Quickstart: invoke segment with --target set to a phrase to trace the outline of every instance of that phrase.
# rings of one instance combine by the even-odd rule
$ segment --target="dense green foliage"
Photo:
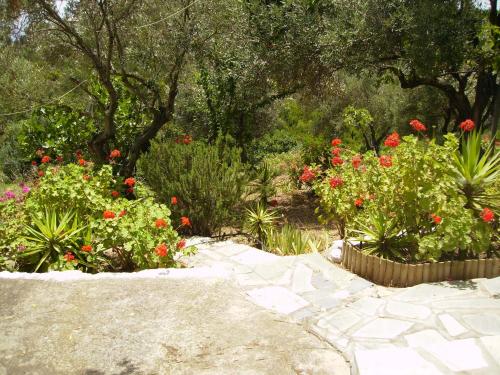
[[[177,143],[172,140],[153,143],[149,152],[140,159],[138,164],[139,174],[158,196],[161,201],[171,202],[172,197],[176,198],[177,204],[172,207],[174,217],[186,216],[190,218],[192,223],[192,233],[207,235],[218,233],[223,226],[231,224],[237,219],[237,208],[241,206],[243,197],[248,179],[248,169],[241,161],[239,149],[231,146],[220,137],[216,145],[208,145],[202,142]]]

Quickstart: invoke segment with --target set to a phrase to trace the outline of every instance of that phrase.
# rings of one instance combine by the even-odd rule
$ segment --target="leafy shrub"
[[[175,197],[177,202],[173,207],[175,219],[185,215],[191,219],[191,229],[193,233],[204,235],[211,235],[219,231],[223,226],[233,223],[237,215],[237,209],[242,202],[242,196],[248,181],[246,166],[241,161],[239,149],[229,146],[223,139],[219,139],[215,145],[208,145],[202,142],[179,142],[169,141],[152,143],[150,151],[141,157],[138,163],[138,172],[157,195],[162,199],[170,202],[171,198]]]
[[[177,266],[174,256],[177,251],[189,252],[193,249],[185,249],[170,219],[170,210],[163,204],[156,203],[148,189],[134,179],[114,179],[109,164],[93,172],[90,164],[83,166],[72,164],[54,167],[43,164],[43,175],[31,190],[19,198],[4,199],[0,204],[0,266],[31,271],[78,269],[88,272],[94,272],[111,268],[128,270],[172,266]],[[134,200],[123,197],[130,189],[134,189]],[[175,226],[180,229],[181,224]]]
[[[253,141],[247,151],[249,162],[253,164],[257,164],[263,161],[267,155],[274,154],[280,154],[288,152],[298,147],[299,143],[294,137],[290,136],[288,131],[280,129],[271,133],[267,133],[261,138]]]
[[[479,212],[468,207],[467,200],[455,171],[450,163],[458,149],[458,139],[452,134],[446,135],[444,146],[437,145],[434,141],[420,140],[414,136],[407,136],[401,140],[397,134],[392,134],[386,141],[380,158],[370,151],[360,156],[338,144],[334,147],[331,167],[319,173],[313,184],[314,190],[320,199],[321,220],[334,222],[342,234],[359,238],[368,251],[389,258],[409,261],[438,260],[456,258],[472,257],[489,250],[497,233],[495,221],[489,213],[487,220]],[[495,210],[495,202],[488,197],[481,208]]]

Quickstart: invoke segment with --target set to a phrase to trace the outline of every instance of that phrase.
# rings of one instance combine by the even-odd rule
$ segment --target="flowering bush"
[[[407,261],[434,261],[475,256],[479,253],[490,250],[498,236],[495,209],[496,205],[492,198],[488,201],[483,200],[484,209],[480,211],[467,205],[467,198],[461,188],[451,161],[458,152],[459,140],[452,134],[445,135],[445,145],[438,145],[434,141],[420,140],[414,136],[399,137],[396,132],[388,136],[380,156],[371,151],[361,156],[346,148],[335,152],[344,162],[336,161],[332,167],[317,173],[312,186],[320,200],[321,220],[335,222],[342,236],[357,237],[367,244],[365,248],[385,257]],[[415,119],[410,125],[417,131],[425,131],[425,126]],[[331,147],[339,147],[339,140],[334,140]],[[370,241],[375,243],[370,247]]]
[[[108,165],[94,171],[87,165],[68,164],[64,166],[45,166],[39,171],[45,171],[31,190],[24,185],[19,197],[10,197],[14,192],[7,192],[0,204],[0,268],[34,271],[44,271],[54,269],[79,269],[92,272],[108,269],[134,270],[135,269],[177,266],[173,256],[180,251],[185,253],[194,250],[177,245],[182,242],[176,231],[181,225],[180,221],[174,225],[170,220],[170,210],[166,205],[155,202],[150,191],[132,177],[125,179],[113,178],[112,167]],[[137,199],[131,200],[112,193],[132,188]],[[161,244],[162,252],[156,251]]]

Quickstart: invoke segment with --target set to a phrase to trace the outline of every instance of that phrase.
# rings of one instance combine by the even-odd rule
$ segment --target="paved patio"
[[[290,316],[342,352],[351,363],[353,374],[367,375],[446,374],[500,374],[500,278],[427,284],[401,289],[377,286],[331,263],[318,254],[310,254],[292,257],[280,257],[247,246],[228,242],[199,244],[199,253],[187,261],[190,265],[215,267],[230,274],[252,302],[274,312]]]
[[[404,289],[379,287],[331,263],[317,253],[291,257],[280,257],[234,242],[211,242],[206,239],[193,239],[199,250],[196,255],[182,260],[194,268],[145,271],[133,274],[109,274],[87,275],[76,272],[67,272],[35,275],[0,273],[0,330],[3,335],[0,345],[0,374],[32,373],[139,374],[229,373],[248,374],[355,374],[365,375],[500,374],[500,278],[426,284]]]

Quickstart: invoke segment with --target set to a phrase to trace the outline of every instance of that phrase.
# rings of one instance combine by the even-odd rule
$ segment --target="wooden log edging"
[[[491,278],[500,276],[500,258],[481,259],[460,261],[451,261],[416,264],[406,264],[393,261],[366,254],[350,244],[346,241],[344,241],[342,252],[342,258],[341,263],[343,267],[358,275],[379,285],[397,287],[408,287],[423,283],[453,280],[468,280],[476,278]]]

